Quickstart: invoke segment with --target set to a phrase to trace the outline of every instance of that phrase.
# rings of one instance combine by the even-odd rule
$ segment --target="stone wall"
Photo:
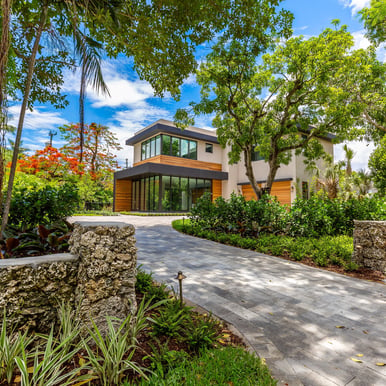
[[[56,254],[54,255],[0,260],[0,300],[1,320],[4,308],[6,308],[7,314],[7,319],[16,327],[31,327],[39,331],[45,331],[57,317],[57,311],[58,305],[63,301],[68,301],[74,305],[75,293],[77,282],[78,258],[70,254]]]
[[[375,270],[380,271],[386,274],[386,221],[360,221],[354,220],[354,249],[353,260],[360,265]]]
[[[32,327],[39,331],[46,331],[57,318],[57,310],[60,303],[64,301],[68,302],[74,307],[79,307],[81,320],[88,325],[91,317],[103,331],[106,327],[105,316],[123,318],[136,310],[135,296],[136,252],[134,233],[134,226],[122,223],[105,223],[98,225],[94,223],[77,223],[70,240],[70,253],[24,258],[0,260],[0,312],[6,309],[8,321],[18,327]]]
[[[123,223],[104,223],[103,226],[92,223],[83,222],[76,224],[70,242],[70,252],[80,257],[76,295],[76,300],[80,307],[81,318],[85,321],[89,321],[91,317],[101,329],[105,330],[105,315],[121,318],[125,318],[128,314],[136,311],[135,290],[136,266],[136,251],[134,233],[134,226]]]

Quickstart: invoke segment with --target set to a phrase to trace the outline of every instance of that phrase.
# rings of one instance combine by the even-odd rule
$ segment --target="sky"
[[[117,152],[117,159],[121,168],[132,164],[132,148],[125,145],[125,141],[137,131],[159,119],[166,119],[173,120],[174,113],[179,108],[187,107],[190,101],[199,101],[199,87],[196,83],[194,76],[188,77],[181,88],[181,99],[177,102],[167,95],[163,98],[154,97],[152,87],[146,82],[140,80],[132,68],[132,60],[121,55],[116,60],[103,60],[103,72],[111,97],[107,97],[97,94],[91,89],[87,89],[87,97],[85,105],[85,123],[95,122],[107,126],[117,137],[123,149]],[[294,14],[293,30],[295,35],[301,35],[308,37],[320,34],[325,28],[330,27],[332,19],[340,19],[341,23],[347,25],[355,40],[355,48],[365,48],[370,44],[364,36],[365,32],[358,16],[357,12],[369,4],[370,0],[284,0],[281,6]],[[22,139],[24,148],[30,149],[31,153],[44,147],[49,138],[49,132],[58,132],[53,138],[53,147],[60,147],[63,143],[60,138],[60,134],[57,128],[65,124],[75,123],[79,121],[78,105],[79,97],[79,73],[74,73],[69,71],[66,75],[63,91],[67,96],[69,104],[65,109],[57,110],[50,105],[36,105],[33,111],[27,113],[25,121]],[[368,157],[374,148],[373,144],[360,142],[350,142],[348,146],[354,150],[353,170],[367,169]],[[211,116],[201,116],[196,118],[195,126],[212,130]],[[16,126],[20,109],[20,104],[13,104],[10,108],[10,124]],[[334,147],[335,161],[345,159],[341,144]],[[386,60],[386,51],[383,47],[379,54]],[[204,53],[205,48],[200,51]]]

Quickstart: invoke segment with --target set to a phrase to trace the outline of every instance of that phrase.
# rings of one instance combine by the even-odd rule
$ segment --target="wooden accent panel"
[[[132,166],[137,166],[148,162],[165,164],[169,165],[186,167],[193,168],[203,169],[207,170],[222,171],[222,165],[217,163],[212,163],[203,161],[193,160],[185,158],[171,156],[165,155],[159,155],[136,163]]]
[[[291,205],[291,181],[279,181],[273,183],[271,191],[271,196],[276,196],[281,204],[286,204]],[[248,200],[256,199],[256,196],[250,184],[246,185],[242,185],[242,193],[244,197]],[[261,186],[261,184],[258,185]]]
[[[115,188],[114,207],[114,211],[118,212],[123,211],[130,211],[132,203],[132,180],[125,180],[115,180]]]
[[[291,205],[291,181],[281,181],[277,182],[274,182],[272,186],[271,195],[276,196],[281,204],[285,205],[283,204]]]
[[[220,180],[212,180],[212,199],[213,201],[217,198],[222,196],[222,181]]]

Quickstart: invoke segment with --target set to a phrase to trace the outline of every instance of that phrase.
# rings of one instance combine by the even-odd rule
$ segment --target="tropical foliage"
[[[246,380],[264,385],[273,385],[277,382],[272,378],[266,365],[254,355],[248,353],[241,347],[235,347],[240,340],[231,333],[224,324],[207,314],[201,315],[193,312],[191,308],[172,297],[157,303],[149,294],[148,290],[156,285],[151,281],[151,275],[140,270],[141,279],[149,284],[141,294],[137,294],[137,313],[120,320],[106,317],[107,329],[104,334],[94,322],[87,328],[81,324],[76,311],[68,304],[59,304],[57,319],[47,333],[17,330],[9,326],[5,313],[0,325],[0,383],[30,385],[106,385],[132,385],[179,384],[184,381],[193,384],[197,377],[196,370],[205,368],[205,384],[215,382],[223,384],[225,379],[238,384]],[[166,320],[173,320],[173,326],[168,328]],[[159,333],[164,330],[173,333],[168,336]],[[218,367],[221,362],[221,373]]]
[[[331,199],[323,194],[317,194],[306,200],[298,197],[290,208],[283,206],[273,197],[266,195],[260,200],[254,200],[246,201],[243,196],[233,194],[229,200],[218,198],[213,203],[209,194],[201,197],[191,211],[190,220],[193,226],[197,226],[204,232],[209,230],[254,237],[263,234],[277,234],[295,236],[317,237],[328,235],[352,235],[354,220],[386,220],[386,204],[383,199],[365,197],[360,199],[356,198],[346,200],[340,199]]]

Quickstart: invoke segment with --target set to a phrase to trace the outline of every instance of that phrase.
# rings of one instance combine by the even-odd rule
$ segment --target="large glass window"
[[[264,157],[261,156],[259,151],[253,151],[251,155],[251,161],[255,161],[264,160]]]
[[[161,154],[197,160],[197,142],[190,140],[171,136],[162,134],[145,141],[141,145],[141,161]]]
[[[180,154],[182,158],[189,158],[189,141],[186,139],[181,139],[180,146],[180,150],[181,148]]]
[[[179,157],[180,155],[180,138],[174,137],[172,137],[172,142],[171,153],[170,155]]]
[[[171,143],[171,137],[167,135],[162,135],[162,154],[167,155],[169,155],[171,151],[170,149]]]
[[[181,211],[189,211],[198,198],[202,196],[205,192],[211,192],[212,184],[212,180],[183,177],[159,176],[151,176],[133,181],[132,210],[147,211],[162,211],[166,212]]]
[[[150,141],[151,145],[150,157],[154,157],[156,154],[156,148],[155,144],[156,140],[154,136]]]
[[[159,136],[155,137],[155,151],[156,155],[160,155],[161,153],[161,135],[157,135]]]

